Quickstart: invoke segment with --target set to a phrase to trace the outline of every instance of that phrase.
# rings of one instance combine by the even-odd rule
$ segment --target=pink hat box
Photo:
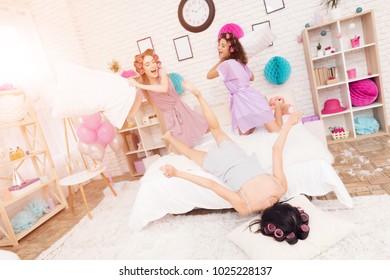
[[[368,105],[372,103],[377,99],[378,95],[378,88],[376,84],[372,80],[368,79],[358,81],[349,83],[349,88],[350,92],[351,102],[353,106],[363,106]]]
[[[347,108],[341,106],[340,101],[337,99],[329,99],[325,101],[323,110],[320,112],[323,114],[331,114],[341,112],[346,110]]]

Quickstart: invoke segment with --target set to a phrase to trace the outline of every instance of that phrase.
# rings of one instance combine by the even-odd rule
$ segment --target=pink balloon
[[[106,145],[108,144],[114,139],[115,135],[115,129],[113,125],[110,122],[106,121],[105,121],[98,127],[97,132],[97,139],[99,143],[103,143]]]
[[[96,130],[102,122],[102,118],[100,113],[98,112],[90,115],[86,115],[82,117],[83,123],[87,128],[94,130]]]
[[[108,144],[104,142],[104,141],[98,138],[97,137],[97,142],[102,146],[105,148],[106,148]]]
[[[82,124],[77,128],[76,133],[79,139],[83,142],[88,144],[95,141],[97,136],[95,131],[90,129],[85,126],[85,124]]]

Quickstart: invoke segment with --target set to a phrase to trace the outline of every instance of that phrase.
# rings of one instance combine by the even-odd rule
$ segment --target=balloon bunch
[[[104,157],[107,145],[109,145],[114,152],[118,151],[122,148],[123,144],[123,140],[121,135],[115,132],[114,126],[98,112],[93,114],[80,117],[76,119],[76,133],[79,139],[77,145],[79,150],[82,154],[90,156],[92,159],[102,161]]]

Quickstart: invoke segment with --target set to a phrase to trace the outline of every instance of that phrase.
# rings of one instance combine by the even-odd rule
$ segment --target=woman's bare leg
[[[174,149],[176,153],[181,154],[194,161],[199,165],[202,166],[203,164],[204,158],[207,154],[206,152],[197,150],[190,147],[184,143],[172,136],[170,132],[168,131],[163,135],[162,139],[171,145],[173,149]]]
[[[284,108],[284,104],[283,104],[280,102],[276,102],[275,105],[275,113],[274,111],[275,120],[267,123],[266,122],[265,126],[269,132],[279,132],[281,128],[283,125],[283,120],[282,115]]]
[[[219,144],[224,140],[230,140],[230,138],[225,134],[221,128],[217,118],[212,110],[201,94],[198,88],[191,83],[192,82],[185,81],[182,83],[183,87],[192,92],[197,99],[202,109],[203,114],[209,126],[209,128],[217,144]]]

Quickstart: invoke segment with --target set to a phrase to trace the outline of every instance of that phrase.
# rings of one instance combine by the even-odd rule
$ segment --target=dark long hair
[[[249,226],[251,231],[253,226],[257,225],[259,226],[255,233],[261,233],[264,235],[274,237],[277,241],[281,241],[285,240],[292,245],[298,242],[298,238],[302,240],[307,239],[310,229],[308,225],[309,221],[309,217],[307,213],[305,213],[303,209],[292,206],[287,203],[282,203],[278,202],[272,206],[265,209],[262,213],[260,218],[251,222]]]
[[[248,63],[248,59],[245,51],[239,40],[233,33],[228,32],[226,33],[221,33],[221,34],[218,40],[219,42],[222,38],[226,40],[230,48],[230,54],[228,59],[234,59],[246,65]]]

